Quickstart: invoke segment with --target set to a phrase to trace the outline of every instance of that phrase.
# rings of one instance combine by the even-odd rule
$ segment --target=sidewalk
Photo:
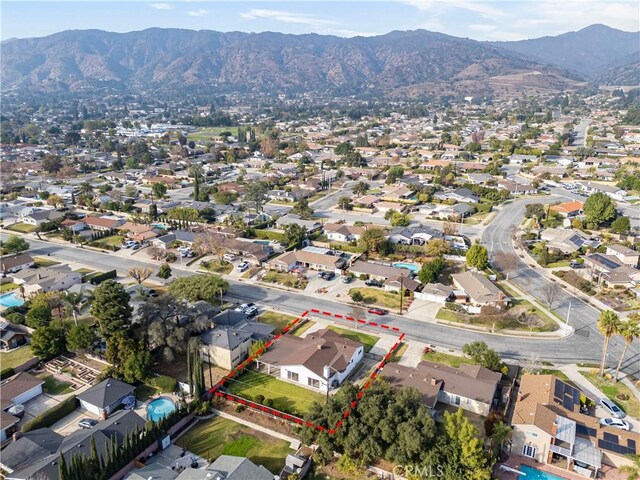
[[[290,443],[290,448],[297,451],[300,448],[301,442],[297,439],[254,423],[246,420],[226,413],[218,410],[214,410],[219,416],[241,424],[271,436],[279,439],[284,440]]]

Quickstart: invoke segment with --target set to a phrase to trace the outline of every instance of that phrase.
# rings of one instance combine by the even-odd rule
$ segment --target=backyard
[[[459,368],[461,364],[465,363],[472,365],[476,363],[472,359],[448,353],[432,351],[423,355],[423,359],[427,361],[448,365],[455,368]]]
[[[18,287],[18,284],[12,282],[8,282],[0,285],[0,293],[2,293],[10,291]]]
[[[34,357],[30,345],[26,345],[8,352],[0,352],[0,364],[2,369],[13,368],[22,364]]]
[[[622,382],[613,383],[606,378],[601,377],[596,373],[588,371],[579,371],[583,376],[597,388],[600,390],[630,416],[636,418],[640,418],[640,403],[631,390]]]
[[[36,376],[44,381],[43,390],[45,394],[52,395],[59,395],[63,394],[72,393],[73,391],[71,384],[57,379],[52,375],[48,373],[44,373]]]
[[[285,326],[286,326],[292,322],[296,319],[296,317],[286,314],[276,312],[272,311],[265,311],[257,317],[257,321],[268,324],[276,328],[274,332],[276,334],[281,333]]]
[[[398,293],[390,293],[378,288],[371,288],[365,287],[363,288],[352,288],[348,291],[350,296],[357,292],[361,294],[363,298],[363,302],[367,304],[373,304],[392,309],[400,309],[400,297]]]
[[[262,395],[265,399],[269,399],[273,400],[273,408],[296,415],[306,413],[314,402],[319,401],[323,401],[323,395],[300,386],[285,382],[269,375],[252,371],[247,371],[239,377],[231,380],[227,383],[227,387],[230,392],[244,398],[254,400],[257,395]]]
[[[328,328],[338,333],[343,337],[350,340],[358,342],[364,345],[365,352],[369,352],[377,342],[379,339],[379,337],[367,334],[362,332],[350,330],[345,329],[334,326],[329,326]]]
[[[278,474],[284,465],[284,461],[288,453],[293,453],[289,448],[288,442],[274,438],[228,419],[217,417],[199,423],[185,433],[176,443],[189,451],[212,461],[222,455],[229,455],[246,457],[250,460],[265,467],[274,474]]]

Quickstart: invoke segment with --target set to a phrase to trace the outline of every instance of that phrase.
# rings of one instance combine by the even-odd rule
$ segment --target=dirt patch
[[[219,410],[236,417],[249,421],[278,432],[287,435],[297,438],[299,427],[295,426],[289,422],[280,418],[276,418],[263,412],[258,412],[252,409],[247,408],[240,412],[236,411],[237,403],[219,399],[213,402],[213,407]],[[260,432],[255,432],[256,436]],[[268,439],[271,437],[264,437]]]

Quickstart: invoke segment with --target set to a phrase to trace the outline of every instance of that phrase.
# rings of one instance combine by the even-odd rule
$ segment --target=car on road
[[[374,308],[376,307],[368,309],[368,313],[378,315],[385,315],[387,312],[385,310],[378,308]]]
[[[617,428],[629,431],[630,429],[630,425],[627,421],[617,418],[600,418],[600,424],[604,426],[608,426]]]
[[[83,418],[85,419],[81,419],[78,423],[78,426],[83,429],[92,429],[98,422],[97,420],[88,418]]]
[[[614,402],[607,398],[602,398],[604,399],[600,399],[600,406],[608,412],[614,417],[620,419],[625,417],[626,413],[619,407]]]
[[[247,270],[249,267],[249,263],[246,261],[244,261],[242,262],[236,266],[236,270],[239,272],[243,272]]]
[[[371,287],[381,287],[383,286],[381,282],[375,279],[369,279],[365,281],[365,285]]]

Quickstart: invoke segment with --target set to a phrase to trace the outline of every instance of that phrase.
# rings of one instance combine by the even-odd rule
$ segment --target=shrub
[[[244,411],[245,409],[244,405],[238,404],[237,404],[235,408],[235,412],[239,413]]]
[[[0,371],[0,380],[3,380],[11,376],[15,373],[13,368],[9,367],[1,370]]]
[[[165,375],[160,375],[160,376],[152,378],[147,382],[150,386],[157,388],[160,392],[165,393],[170,393],[174,392],[178,390],[178,384],[177,380],[169,376]]]
[[[177,260],[177,256],[172,252],[168,252],[165,258],[166,262],[171,263],[176,261]]]
[[[355,302],[359,302],[363,301],[363,297],[364,298],[361,292],[357,290],[356,290],[351,293],[351,299]]]
[[[274,403],[273,399],[269,398],[268,398],[264,400],[264,405],[271,408],[272,406],[273,408]]]
[[[37,416],[32,420],[28,422],[22,427],[22,431],[26,432],[37,429],[51,426],[74,411],[79,406],[79,402],[75,396],[72,396]]]
[[[264,395],[258,394],[254,399],[255,402],[260,404],[264,403],[265,399]]]
[[[93,285],[98,285],[104,281],[110,279],[115,279],[117,276],[117,272],[115,269],[110,271],[95,275],[91,277],[90,282]]]

